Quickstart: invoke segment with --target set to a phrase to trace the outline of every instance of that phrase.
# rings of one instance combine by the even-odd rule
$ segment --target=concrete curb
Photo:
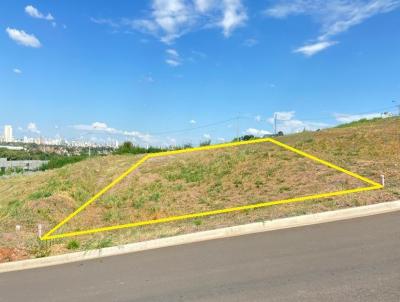
[[[306,215],[279,219],[236,226],[176,236],[165,238],[146,241],[119,246],[81,252],[72,253],[36,259],[32,259],[0,264],[0,273],[43,267],[99,258],[160,248],[210,240],[249,234],[289,228],[329,222],[373,215],[386,213],[400,210],[400,200],[397,201],[387,202],[371,205]]]

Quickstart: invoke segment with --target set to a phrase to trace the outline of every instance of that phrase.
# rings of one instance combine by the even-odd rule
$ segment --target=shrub
[[[101,240],[97,243],[96,248],[104,248],[112,246],[112,239],[110,238],[106,238]]]
[[[78,249],[80,246],[79,242],[76,240],[73,240],[69,241],[66,247],[68,248],[66,249],[73,250]]]
[[[49,241],[43,241],[38,238],[28,243],[28,248],[29,252],[35,256],[36,258],[40,258],[49,256],[51,252],[50,245]]]
[[[87,156],[85,155],[80,155],[78,156],[59,156],[51,158],[47,164],[43,164],[40,168],[40,170],[44,171],[45,170],[60,168],[66,165],[79,162],[87,158]]]
[[[211,140],[207,140],[200,142],[200,146],[207,146],[211,145]]]
[[[233,140],[233,142],[242,141],[246,141],[255,139],[258,138],[253,135],[245,135],[240,137],[235,137]]]
[[[167,149],[157,147],[153,147],[151,146],[147,148],[141,147],[142,146],[133,145],[132,142],[127,141],[122,144],[114,153],[117,154],[138,154],[153,153],[166,151]]]
[[[199,226],[203,223],[202,222],[200,219],[196,219],[193,221],[194,225]]]

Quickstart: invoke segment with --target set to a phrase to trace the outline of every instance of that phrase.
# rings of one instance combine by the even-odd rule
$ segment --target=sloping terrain
[[[65,225],[64,231],[86,230],[100,227],[152,220],[174,216],[223,209],[269,201],[272,201],[369,186],[364,182],[275,145],[269,141],[255,144],[218,149],[186,154],[171,155],[149,159],[130,175],[104,195],[86,208]],[[225,220],[221,215],[220,220]]]
[[[280,141],[379,182],[382,174],[387,178],[385,190],[374,191],[345,196],[285,205],[176,222],[58,240],[43,242],[37,241],[37,225],[42,224],[45,232],[50,229],[99,190],[106,185],[141,157],[128,155],[97,157],[58,169],[30,175],[24,175],[0,179],[0,256],[2,261],[59,253],[74,249],[87,249],[124,243],[249,222],[399,199],[400,192],[400,120],[396,118],[382,119],[314,132],[307,132],[281,137]],[[358,187],[365,185],[355,179],[269,144],[254,145],[153,159],[132,174],[100,199],[83,211],[60,231],[70,231],[151,219],[252,203],[300,196]],[[21,230],[16,232],[16,225],[21,225]]]

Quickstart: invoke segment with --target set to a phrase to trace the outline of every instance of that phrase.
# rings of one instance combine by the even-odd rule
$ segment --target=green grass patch
[[[96,244],[96,248],[104,248],[109,247],[113,245],[112,239],[110,238],[106,238],[101,240]]]
[[[76,163],[81,161],[87,158],[87,156],[85,155],[80,155],[78,156],[66,156],[52,157],[47,164],[42,165],[40,169],[41,171],[47,170],[60,168],[66,165]]]
[[[80,247],[80,243],[76,240],[72,240],[68,242],[66,246],[67,249],[71,250],[75,250],[79,248]]]

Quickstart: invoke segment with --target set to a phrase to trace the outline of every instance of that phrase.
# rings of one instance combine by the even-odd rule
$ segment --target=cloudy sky
[[[81,137],[89,133],[90,137],[131,139],[139,143],[178,143],[211,139],[216,142],[230,139],[237,134],[265,135],[273,131],[273,116],[278,117],[278,129],[287,132],[321,128],[365,117],[374,117],[385,111],[395,111],[395,101],[400,102],[400,38],[397,32],[400,27],[400,0],[295,0],[289,1],[209,0],[95,1],[33,1],[8,0],[0,2],[0,125],[9,124],[14,126],[17,136],[46,136]]]

